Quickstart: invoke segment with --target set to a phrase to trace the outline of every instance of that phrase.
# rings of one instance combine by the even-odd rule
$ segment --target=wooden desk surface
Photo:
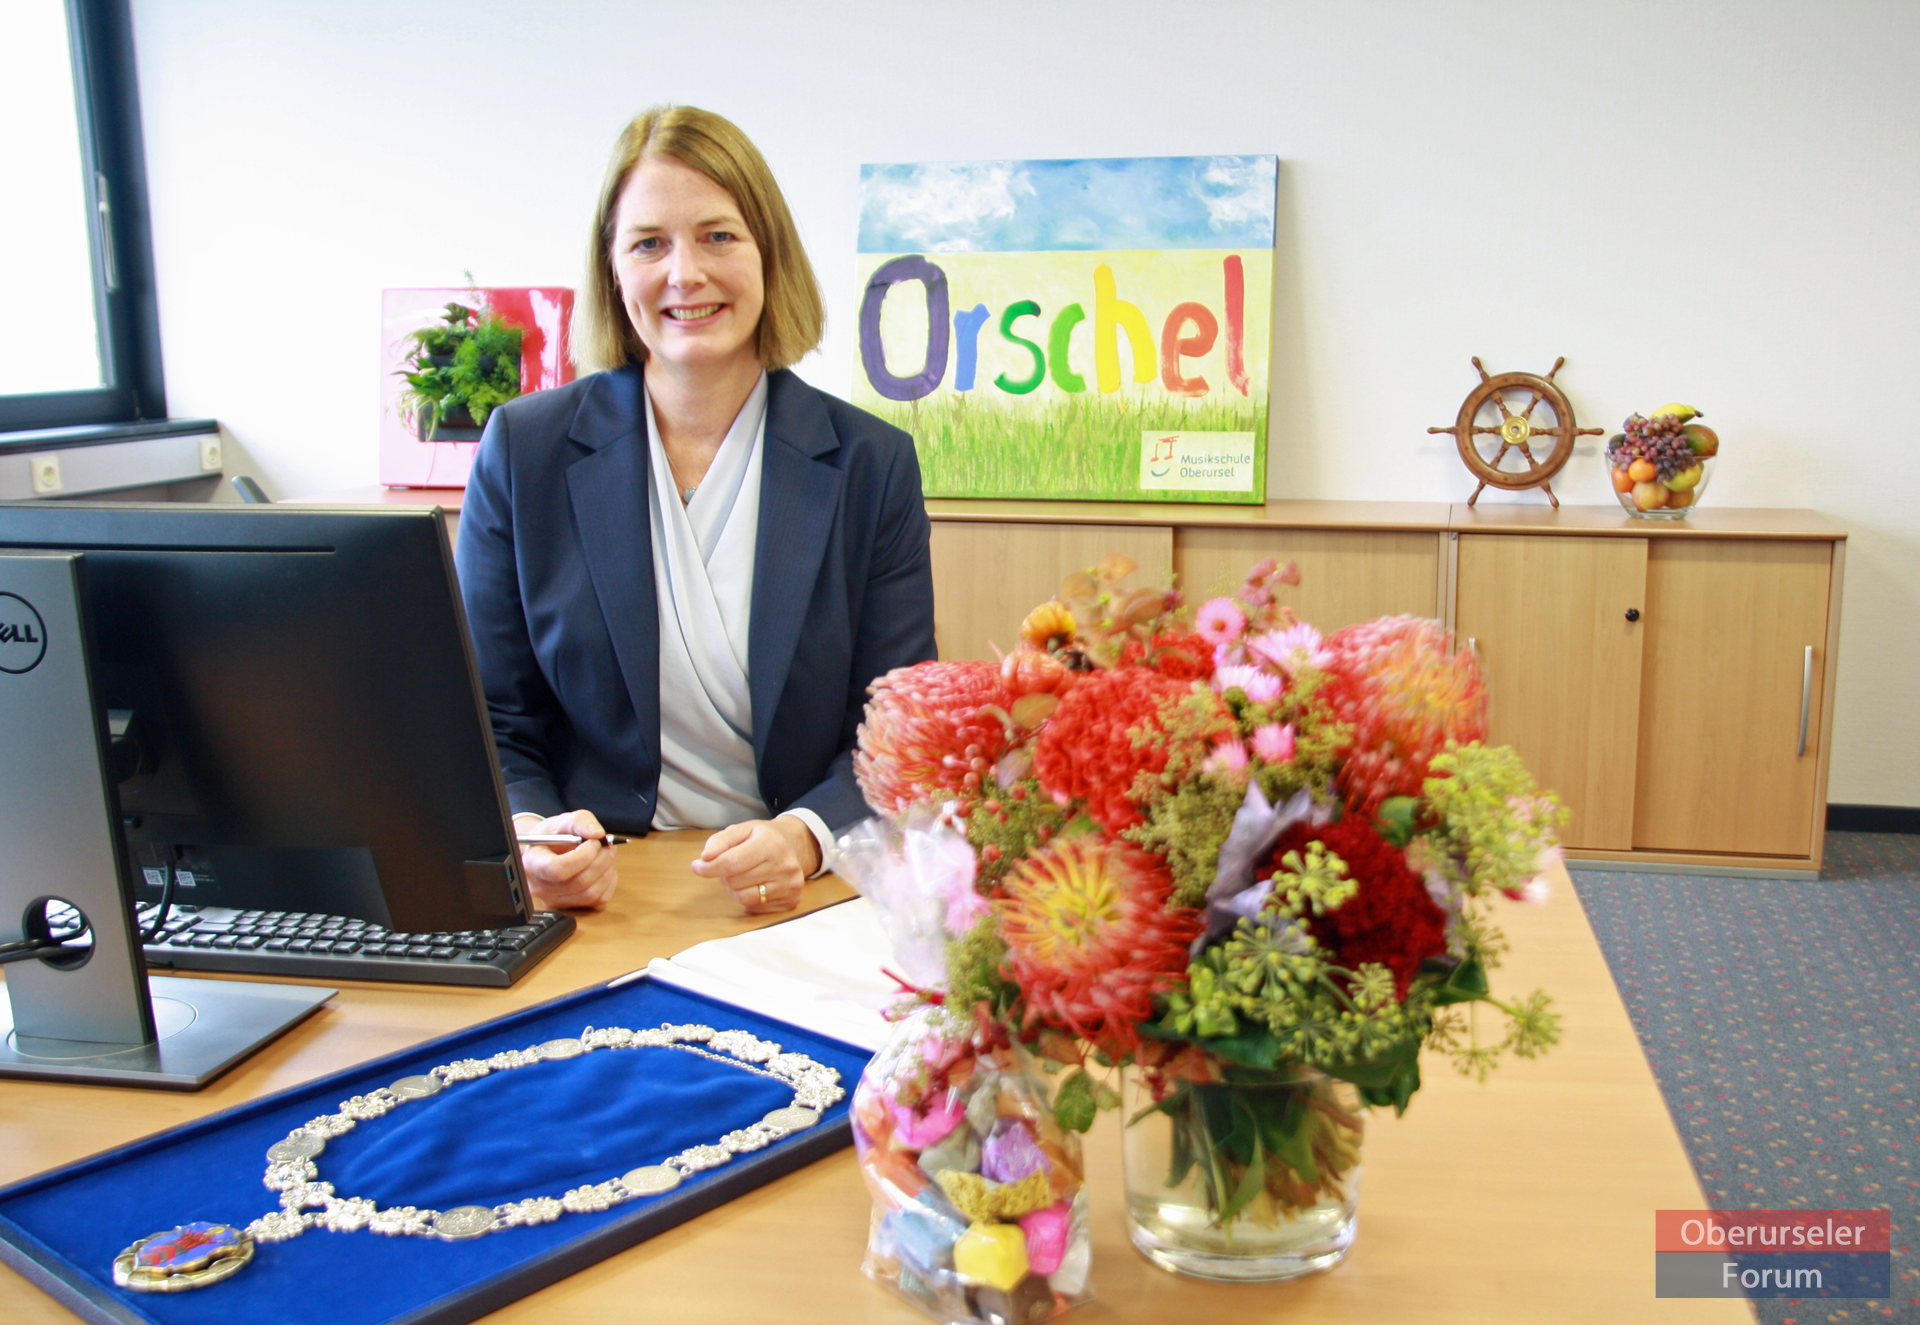
[[[1336,1271],[1277,1286],[1228,1286],[1181,1279],[1152,1267],[1129,1246],[1124,1228],[1117,1119],[1105,1114],[1087,1141],[1098,1301],[1068,1317],[1075,1321],[1232,1320],[1482,1322],[1752,1321],[1742,1300],[1656,1300],[1653,1294],[1653,1211],[1707,1206],[1574,893],[1562,875],[1549,905],[1506,907],[1501,918],[1515,952],[1496,977],[1498,992],[1548,987],[1564,1016],[1564,1042],[1544,1060],[1506,1063],[1483,1088],[1430,1061],[1426,1085],[1405,1118],[1371,1121],[1358,1243]],[[582,917],[577,935],[512,990],[468,990],[385,984],[348,985],[318,1014],[202,1092],[189,1094],[28,1082],[0,1082],[0,1183],[7,1183],[281,1088],[612,977],[695,943],[767,924],[740,915],[724,892],[685,871],[704,834],[660,834],[620,848],[621,888],[609,912]],[[824,1160],[524,1299],[490,1318],[506,1325],[628,1319],[670,1321],[913,1322],[925,1319],[860,1276],[870,1205],[849,1151]],[[74,1318],[10,1271],[0,1267],[0,1315],[19,1325],[68,1325]],[[837,878],[808,885],[809,910],[852,895]]]

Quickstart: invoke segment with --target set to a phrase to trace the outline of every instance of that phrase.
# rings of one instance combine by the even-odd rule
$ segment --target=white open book
[[[613,983],[621,983],[643,974],[873,1051],[882,1046],[890,1027],[882,1013],[902,996],[899,985],[881,969],[892,964],[891,949],[866,898],[857,898],[781,923],[731,937],[699,943],[670,958],[656,958],[644,969]]]

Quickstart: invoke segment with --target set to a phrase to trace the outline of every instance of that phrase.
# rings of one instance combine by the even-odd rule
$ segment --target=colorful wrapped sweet
[[[906,1005],[888,1042],[871,1061],[854,1093],[853,1134],[861,1171],[874,1201],[864,1272],[937,1320],[995,1325],[1036,1325],[1088,1299],[1090,1248],[1080,1137],[1056,1121],[1051,1078],[1000,1023],[947,999],[946,947],[974,926],[974,853],[958,833],[931,822],[903,830],[877,823],[863,826],[845,849],[841,868],[876,905],[914,1001]]]

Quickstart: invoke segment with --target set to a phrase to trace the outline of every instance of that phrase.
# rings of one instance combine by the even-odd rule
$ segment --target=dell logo
[[[33,605],[16,594],[0,591],[0,672],[18,674],[30,671],[42,661],[46,649],[46,630],[44,622]]]

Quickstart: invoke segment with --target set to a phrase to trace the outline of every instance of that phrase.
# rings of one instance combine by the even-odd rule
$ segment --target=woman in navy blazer
[[[803,880],[823,865],[823,841],[868,813],[852,776],[851,753],[869,682],[890,669],[935,656],[928,527],[911,437],[798,379],[785,367],[816,346],[823,320],[817,288],[778,188],[753,145],[723,118],[688,108],[662,108],[637,117],[618,142],[595,218],[588,278],[575,325],[575,359],[608,370],[510,403],[491,414],[465,494],[457,553],[459,575],[511,806],[524,830],[597,836],[606,830],[645,832],[654,824],[661,773],[661,620],[652,534],[656,498],[648,406],[675,485],[692,497],[730,429],[766,375],[746,663],[754,781],[772,819],[718,825],[693,872],[722,880],[751,912],[795,906]],[[536,846],[522,852],[535,896],[551,906],[602,905],[613,889],[612,851],[593,841],[561,854]]]

